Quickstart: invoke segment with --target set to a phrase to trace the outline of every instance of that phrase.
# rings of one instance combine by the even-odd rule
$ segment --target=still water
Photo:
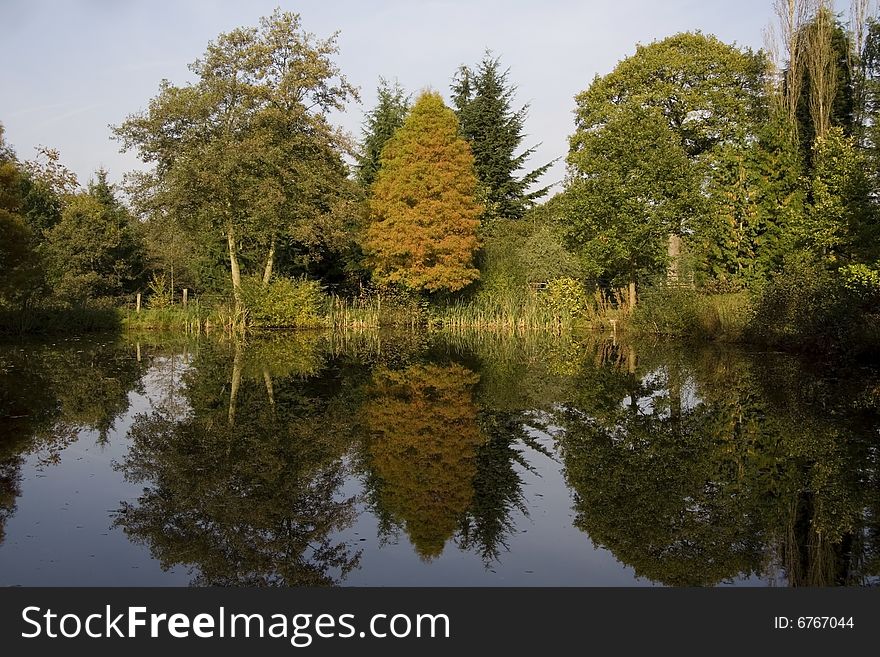
[[[880,370],[851,364],[839,370],[786,355],[722,347],[629,342],[607,336],[525,337],[297,333],[250,340],[245,343],[153,337],[111,337],[0,344],[0,585],[577,585],[866,585],[880,581]]]

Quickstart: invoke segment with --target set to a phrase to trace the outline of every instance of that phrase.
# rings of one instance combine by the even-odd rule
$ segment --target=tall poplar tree
[[[501,69],[500,59],[487,53],[475,70],[462,65],[452,83],[453,100],[463,136],[469,141],[474,155],[476,172],[481,184],[485,203],[484,220],[520,219],[536,200],[546,195],[549,187],[531,189],[551,166],[552,162],[526,173],[520,173],[537,147],[533,146],[516,154],[525,136],[523,131],[528,109],[526,105],[515,111],[512,104],[516,89],[508,80],[509,71]]]
[[[474,263],[474,256],[479,244],[477,234],[482,207],[476,198],[478,182],[474,170],[473,156],[467,143],[459,134],[459,126],[455,115],[437,92],[425,92],[417,99],[407,120],[388,142],[382,152],[381,165],[370,202],[371,220],[365,239],[365,251],[375,279],[382,284],[395,284],[416,292],[456,292],[480,277]]]

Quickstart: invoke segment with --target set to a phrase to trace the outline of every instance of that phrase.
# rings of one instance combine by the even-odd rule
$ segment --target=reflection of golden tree
[[[415,548],[423,558],[430,559],[440,555],[446,542],[455,532],[460,520],[470,506],[474,493],[473,483],[477,468],[476,451],[482,439],[477,423],[477,408],[473,400],[473,389],[480,377],[461,365],[415,365],[402,371],[378,370],[374,376],[373,395],[364,408],[365,423],[371,435],[370,452],[373,467],[379,479],[377,505],[393,519],[403,524]]]

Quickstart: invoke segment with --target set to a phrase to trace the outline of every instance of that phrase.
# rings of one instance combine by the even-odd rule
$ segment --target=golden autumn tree
[[[391,520],[404,528],[418,554],[425,560],[431,560],[441,554],[448,539],[452,537],[473,501],[478,447],[485,441],[478,424],[478,409],[473,399],[473,390],[480,377],[462,365],[412,365],[401,372],[382,368],[375,373],[370,399],[363,408],[365,425],[370,435],[369,452],[371,467],[375,474],[376,503]]]
[[[456,292],[479,278],[479,271],[474,265],[474,256],[479,244],[477,233],[482,207],[477,199],[478,182],[474,169],[474,160],[468,143],[460,136],[457,117],[437,92],[427,91],[418,98],[404,124],[386,144],[382,151],[381,162],[370,205],[371,223],[366,234],[365,247],[374,276],[379,283],[399,285],[416,292]]]

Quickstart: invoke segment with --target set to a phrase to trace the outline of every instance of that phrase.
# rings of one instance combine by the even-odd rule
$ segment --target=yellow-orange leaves
[[[425,92],[419,97],[405,123],[386,144],[381,154],[381,167],[374,185],[370,204],[371,222],[367,232],[365,246],[377,282],[395,284],[416,291],[458,291],[479,278],[479,272],[472,262],[479,245],[477,233],[482,208],[476,197],[478,185],[469,144],[459,136],[457,118],[436,92]]]

